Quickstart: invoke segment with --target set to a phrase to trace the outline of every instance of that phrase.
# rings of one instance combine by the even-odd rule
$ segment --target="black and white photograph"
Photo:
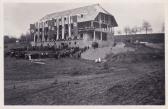
[[[88,0],[84,1],[72,2],[68,1],[64,2],[60,0],[57,2],[28,2],[30,1],[24,2],[3,2],[3,34],[1,39],[3,40],[3,59],[4,63],[2,67],[4,69],[3,76],[4,85],[3,89],[4,101],[4,106],[17,106],[21,105],[30,106],[41,106],[45,105],[50,106],[81,106],[95,106],[99,105],[104,106],[114,106],[118,105],[122,106],[129,105],[140,105],[165,106],[166,102],[165,53],[165,4],[164,0],[141,0],[126,0],[125,2],[113,0],[106,0],[104,1],[96,0],[92,2]]]

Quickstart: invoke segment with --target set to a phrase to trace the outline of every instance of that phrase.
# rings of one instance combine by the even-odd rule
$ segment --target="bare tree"
[[[144,21],[142,25],[142,29],[146,32],[147,35],[148,31],[152,31],[152,28],[150,23],[146,21]]]
[[[129,28],[128,26],[124,28],[124,33],[125,31],[126,35],[130,34],[131,31],[130,26]]]
[[[132,33],[136,34],[138,31],[138,27],[136,26],[132,28],[131,31]]]
[[[21,43],[22,42],[25,42],[26,40],[26,35],[22,33],[19,39]]]
[[[162,26],[162,30],[161,30],[164,34],[165,30],[165,26],[163,22]]]
[[[139,30],[137,31],[141,33],[143,30],[143,28],[141,27],[136,28]]]
[[[29,32],[27,32],[24,34],[22,33],[19,39],[21,41],[19,42],[30,43],[32,40],[33,42],[33,37],[31,36]]]
[[[120,35],[122,33],[121,30],[118,30],[117,33],[118,34]]]

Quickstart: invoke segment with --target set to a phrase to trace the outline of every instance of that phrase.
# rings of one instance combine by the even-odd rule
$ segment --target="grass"
[[[96,69],[96,64],[93,63],[93,62],[81,60],[67,58],[65,59],[58,59],[60,60],[52,59],[45,59],[44,62],[45,63],[44,65],[33,63],[29,62],[31,61],[21,59],[17,59],[8,57],[6,58],[5,59],[5,80],[26,80],[50,78],[54,78],[54,76],[61,75],[78,75],[87,74],[92,70]]]
[[[115,56],[111,55],[107,56],[107,62],[103,63],[94,63],[93,61],[89,61],[81,59],[74,59],[68,58],[56,60],[54,59],[45,59],[43,60],[45,64],[43,65],[31,63],[30,61],[26,60],[11,58],[9,57],[5,58],[5,104],[13,104],[17,105],[21,104],[28,105],[68,105],[81,105],[85,104],[90,105],[165,105],[165,81],[164,58],[164,52],[157,52],[148,48],[139,48],[139,50],[134,53],[132,52],[125,54],[120,54]],[[16,84],[15,90],[11,85]]]

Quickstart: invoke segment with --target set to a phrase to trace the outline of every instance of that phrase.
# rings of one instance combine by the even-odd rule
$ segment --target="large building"
[[[30,24],[30,31],[34,38],[34,40],[32,43],[33,46],[52,46],[59,47],[65,45],[67,45],[71,47],[73,46],[77,46],[81,47],[90,46],[94,42],[98,42],[99,46],[106,46],[113,43],[114,27],[118,26],[118,25],[113,15],[108,12],[104,9],[98,4],[93,4],[95,5],[91,5],[74,9],[49,14],[45,16],[35,23],[34,24]]]

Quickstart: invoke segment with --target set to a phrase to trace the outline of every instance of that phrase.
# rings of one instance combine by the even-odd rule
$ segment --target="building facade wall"
[[[91,47],[93,42],[97,42],[99,45],[99,47],[113,46],[114,44],[114,38],[113,38],[111,33],[104,33],[107,34],[107,39],[105,40],[98,39],[94,41],[93,40],[93,33],[90,32],[86,33],[88,32],[84,33],[83,34],[83,39],[73,40],[68,40],[60,41],[62,40],[58,41],[50,41],[36,42],[37,43],[32,42],[32,46],[51,46],[49,47],[53,46],[57,48],[61,47],[61,46],[63,43],[67,45],[69,46],[67,47],[78,47],[82,48],[87,47]]]
[[[62,16],[55,18],[53,18],[49,20],[41,21],[37,23],[35,23],[35,27],[36,29],[34,35],[34,41],[32,44],[32,46],[53,46],[57,47],[61,46],[62,43],[64,43],[71,47],[76,46],[80,47],[91,46],[92,43],[94,42],[98,42],[99,46],[107,46],[112,43],[113,40],[111,39],[113,36],[114,32],[113,27],[113,23],[112,16],[103,13],[99,13],[95,19],[93,20],[82,22],[78,22],[82,20],[81,19],[85,18],[85,15],[81,14],[72,16]]]

